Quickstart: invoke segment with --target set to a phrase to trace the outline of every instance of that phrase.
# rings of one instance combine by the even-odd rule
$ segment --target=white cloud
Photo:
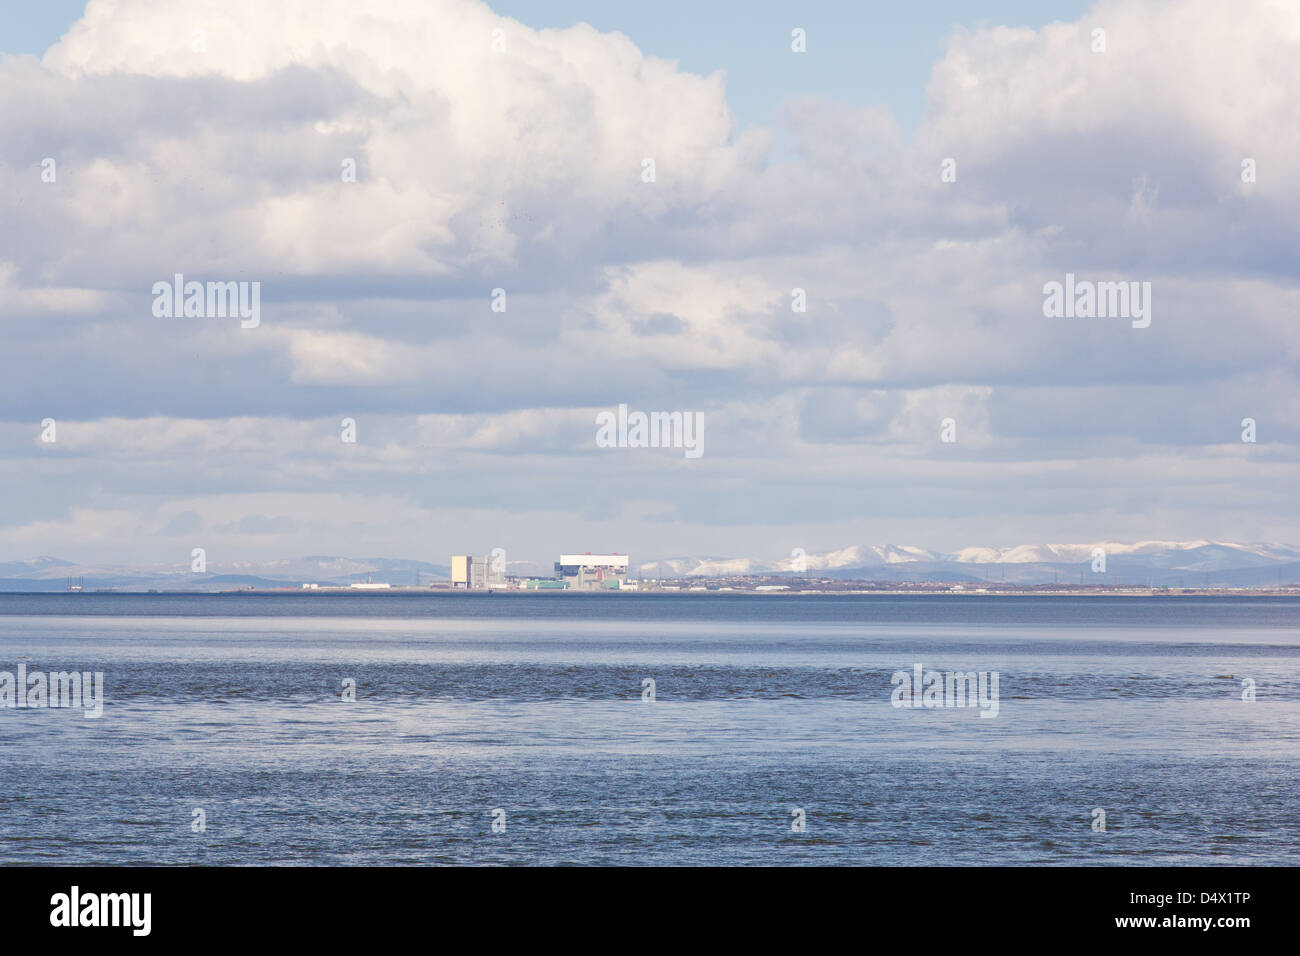
[[[13,334],[8,353],[4,473],[30,492],[0,505],[0,551],[20,552],[87,487],[110,489],[94,528],[117,527],[143,483],[223,528],[260,515],[271,529],[324,519],[272,501],[204,508],[205,495],[301,493],[334,480],[362,481],[368,496],[418,502],[435,474],[465,510],[482,505],[518,527],[517,510],[602,520],[662,545],[693,528],[931,519],[966,509],[966,530],[947,522],[915,542],[938,548],[968,544],[985,532],[1045,541],[1044,516],[1080,512],[1108,525],[1065,537],[1278,537],[1266,527],[1300,528],[1296,506],[1269,489],[1292,478],[1300,439],[1295,249],[1300,241],[1296,91],[1300,89],[1300,9],[1289,3],[1100,3],[1076,23],[956,33],[929,83],[929,113],[910,139],[883,108],[856,110],[818,98],[791,99],[778,114],[794,138],[793,161],[766,165],[767,129],[737,134],[722,75],[694,76],[592,27],[537,31],[468,0],[348,2],[91,0],[85,18],[44,57],[0,60],[1,175],[0,312]],[[705,411],[709,451],[700,462],[590,454],[591,410],[619,404]],[[262,281],[263,325],[152,318],[148,288],[179,271],[193,278]],[[1153,325],[1043,318],[1041,286],[1065,274],[1152,282]],[[32,424],[48,415],[67,421],[57,449],[36,448]],[[340,455],[338,419],[359,418],[365,440]],[[627,491],[601,497],[584,490],[588,474],[607,475]],[[1258,448],[1232,443],[1244,415],[1261,422]],[[937,446],[938,420],[958,419],[958,449]],[[41,183],[39,159],[58,158],[58,182]],[[55,482],[23,471],[38,452]],[[1107,52],[1090,51],[1093,26],[1107,29]],[[1258,182],[1241,182],[1242,158],[1257,160]],[[507,312],[488,309],[495,287],[509,292]],[[790,310],[793,288],[807,291],[808,312]],[[956,159],[957,182],[940,181],[943,158]],[[641,182],[642,159],[654,158],[657,182]],[[346,159],[357,161],[356,184],[339,176]],[[856,480],[872,481],[874,499],[862,503]],[[504,30],[506,52],[492,51],[492,30]]]

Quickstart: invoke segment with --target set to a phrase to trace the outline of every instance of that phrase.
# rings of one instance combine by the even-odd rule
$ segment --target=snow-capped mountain
[[[642,563],[637,570],[639,578],[713,578],[768,575],[788,575],[904,583],[939,582],[1004,582],[1008,584],[1072,583],[1150,585],[1184,587],[1300,585],[1300,547],[1277,543],[1240,544],[1202,540],[1186,541],[1148,541],[1133,543],[1032,544],[1009,547],[967,547],[948,554],[910,545],[855,545],[819,553],[795,549],[786,557],[676,557]],[[262,561],[210,561],[205,575],[196,578],[186,565],[119,566],[84,564],[48,557],[0,563],[0,591],[63,590],[70,579],[93,588],[162,589],[296,586],[300,583],[345,584],[373,579],[398,584],[415,584],[448,577],[449,567],[417,560],[312,556]],[[516,559],[508,564],[510,574],[550,576],[550,567]],[[1104,570],[1096,571],[1098,551],[1105,554]]]
[[[1102,549],[1110,559],[1117,556],[1138,557],[1161,567],[1179,567],[1190,570],[1210,570],[1261,565],[1300,560],[1300,548],[1278,544],[1239,544],[1219,543],[1202,540],[1178,542],[1152,540],[1129,544],[1110,542],[1079,544],[1022,545],[1010,548],[967,548],[946,556],[946,560],[967,563],[1065,563],[1090,562],[1096,549]]]
[[[0,562],[0,576],[13,575],[21,576],[28,575],[34,576],[49,572],[54,568],[61,574],[63,569],[74,567],[71,562],[47,556],[42,556],[34,558],[12,562]]]
[[[681,557],[648,562],[638,568],[642,578],[691,576],[700,577],[771,574],[813,574],[818,576],[886,580],[1002,580],[1020,583],[1048,582],[1089,572],[1086,581],[1118,581],[1202,585],[1206,575],[1217,575],[1216,584],[1285,583],[1300,576],[1300,547],[1276,543],[1240,544],[1202,540],[1180,541],[1149,540],[1135,543],[1105,542],[1066,544],[1030,544],[1011,547],[968,547],[949,554],[906,545],[853,546],[814,554],[797,549],[788,557],[774,560],[754,558]],[[1094,571],[1099,554],[1105,554],[1104,571]]]
[[[640,565],[641,576],[719,576],[809,571],[830,571],[851,568],[864,568],[941,560],[942,556],[921,548],[892,545],[868,546],[853,546],[819,554],[805,553],[796,549],[789,558],[773,561],[755,558],[729,558],[707,557],[669,558]]]

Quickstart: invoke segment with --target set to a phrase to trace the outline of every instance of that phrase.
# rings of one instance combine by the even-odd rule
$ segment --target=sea
[[[0,672],[103,674],[99,717],[87,706],[18,706],[18,689],[0,700],[0,863],[79,865],[1229,865],[1300,864],[1300,598],[1263,596],[1094,597],[977,595],[368,593],[80,594],[0,594]],[[904,694],[916,674],[977,673],[985,700]]]

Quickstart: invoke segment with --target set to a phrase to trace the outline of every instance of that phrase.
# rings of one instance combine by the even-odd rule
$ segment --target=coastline
[[[474,598],[529,596],[634,597],[642,596],[691,598],[717,596],[773,597],[810,596],[868,597],[873,596],[904,597],[950,597],[956,599],[976,597],[1244,597],[1300,597],[1300,588],[1203,588],[1199,589],[1125,588],[1045,588],[955,589],[942,587],[803,589],[764,590],[732,587],[608,589],[523,589],[513,588],[482,590],[396,586],[379,590],[321,586],[317,588],[150,589],[144,590],[110,588],[75,591],[58,590],[38,591],[0,591],[0,595],[28,596],[85,595],[162,596],[223,595],[263,596],[335,596],[372,597],[449,596]]]

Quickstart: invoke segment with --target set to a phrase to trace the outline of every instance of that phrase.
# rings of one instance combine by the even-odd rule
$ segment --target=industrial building
[[[589,590],[606,589],[621,589],[626,586],[629,561],[627,554],[562,554],[555,566],[556,579],[569,588]]]
[[[493,560],[487,556],[471,555],[451,555],[451,587],[472,590],[484,590],[494,588],[503,588],[507,586],[504,564],[504,559]]]

